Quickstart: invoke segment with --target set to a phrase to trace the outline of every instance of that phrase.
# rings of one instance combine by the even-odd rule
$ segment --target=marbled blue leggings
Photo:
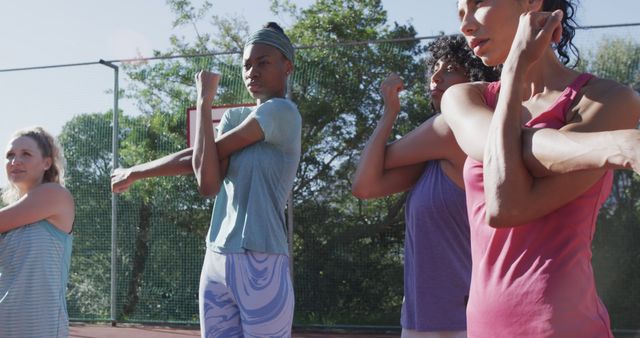
[[[223,254],[207,249],[201,275],[199,293],[199,307],[201,334],[202,338],[217,338],[290,337],[294,310],[294,294],[289,271],[289,259],[286,255],[252,252]]]

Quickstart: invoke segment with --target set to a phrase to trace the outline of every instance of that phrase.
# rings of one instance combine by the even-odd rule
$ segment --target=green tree
[[[146,320],[157,319],[191,321],[196,320],[199,269],[186,268],[183,262],[191,260],[192,265],[200,266],[203,249],[202,239],[207,228],[211,202],[198,197],[193,180],[189,177],[161,178],[143,181],[135,185],[119,198],[118,259],[118,320]],[[112,113],[90,114],[77,116],[64,126],[60,139],[69,164],[67,185],[77,201],[76,220],[74,227],[74,251],[69,288],[69,310],[72,318],[90,318],[103,319],[108,317],[110,300],[111,218],[110,190]],[[159,114],[150,114],[136,117],[120,116],[120,136],[121,156],[124,165],[145,161],[184,147],[184,137],[175,132],[184,129],[184,121]]]
[[[107,318],[109,311],[110,242],[110,194],[108,185],[111,168],[111,113],[105,114],[87,114],[77,116],[65,124],[59,139],[67,161],[66,185],[74,197],[76,204],[76,218],[73,229],[74,241],[68,289],[68,307],[71,318]]]
[[[274,14],[290,16],[295,21],[287,31],[295,45],[317,47],[298,49],[291,93],[303,117],[303,154],[293,193],[295,219],[294,258],[297,324],[352,324],[397,325],[402,297],[402,247],[404,232],[403,208],[405,196],[401,194],[372,201],[361,202],[350,195],[350,177],[355,170],[359,153],[375,125],[382,107],[377,87],[389,71],[396,71],[405,79],[407,88],[394,138],[406,133],[428,117],[421,44],[414,40],[390,43],[349,43],[353,42],[416,37],[412,25],[389,24],[380,0],[319,0],[307,8],[298,9],[291,1],[271,1]],[[197,321],[197,291],[199,274],[212,202],[198,197],[192,177],[145,179],[119,198],[119,281],[118,306],[120,319]],[[206,2],[196,9],[188,0],[168,0],[167,4],[175,15],[174,26],[191,26],[196,37],[192,38],[170,36],[171,48],[153,53],[157,56],[210,54],[185,58],[171,58],[123,67],[132,82],[125,95],[136,99],[141,116],[133,117],[122,116],[119,138],[123,167],[154,159],[185,147],[185,111],[195,96],[193,76],[199,69],[213,69],[222,73],[217,104],[245,103],[251,101],[242,84],[240,54],[249,27],[243,19],[210,15],[214,8]],[[70,164],[68,184],[78,203],[69,310],[86,318],[106,318],[108,312],[110,213],[109,193],[111,113],[78,116],[65,125],[61,138]],[[617,172],[613,195],[600,216],[600,226],[594,242],[594,263],[599,290],[610,311],[615,327],[635,327],[639,321],[637,286],[640,282],[638,264],[640,257],[637,247],[638,180],[633,174]],[[640,88],[638,45],[625,40],[605,41],[597,53],[587,59],[586,70]]]
[[[397,325],[402,297],[402,247],[404,232],[403,209],[405,196],[401,195],[367,202],[359,201],[350,195],[351,176],[355,170],[359,154],[380,116],[381,100],[378,91],[381,81],[391,71],[401,74],[407,83],[404,110],[399,120],[396,135],[401,135],[425,119],[428,110],[424,92],[424,67],[421,58],[423,49],[417,41],[369,44],[347,44],[352,41],[368,41],[415,37],[416,33],[412,26],[388,25],[386,12],[379,1],[320,1],[301,11],[288,2],[273,1],[273,9],[279,13],[288,13],[296,19],[288,34],[297,45],[319,47],[299,50],[296,57],[297,67],[293,82],[293,99],[298,105],[303,116],[303,154],[294,190],[295,232],[296,319],[298,323],[355,324],[374,324]]]
[[[296,23],[287,31],[295,45],[329,45],[324,47],[298,50],[292,86],[292,98],[298,105],[303,116],[303,154],[294,192],[294,205],[296,224],[294,250],[298,306],[297,319],[305,323],[309,319],[340,323],[371,323],[386,317],[386,323],[396,324],[402,297],[402,281],[403,195],[366,203],[357,200],[350,195],[350,176],[354,170],[358,154],[372,130],[381,108],[378,86],[388,72],[395,71],[407,78],[406,108],[400,119],[398,134],[402,134],[426,118],[427,104],[424,93],[424,67],[420,59],[423,49],[417,41],[388,44],[334,45],[343,42],[415,37],[414,27],[395,24],[389,27],[381,1],[320,1],[301,11],[288,2],[274,1],[272,7],[275,12],[293,17]],[[242,85],[239,54],[168,60],[130,67],[127,73],[134,83],[128,90],[128,95],[139,100],[140,109],[147,114],[157,114],[170,119],[181,117],[193,94],[193,73],[202,68],[216,69],[222,73],[219,103],[238,103],[250,101]],[[175,36],[171,38],[172,48],[166,52],[156,52],[157,56],[206,53],[218,50],[241,50],[248,31],[246,23],[212,16],[215,34],[203,34],[200,25],[211,9],[207,3],[196,9],[188,1],[167,1],[178,19],[173,24],[193,26],[197,36],[194,43]],[[343,269],[357,263],[361,269]],[[384,276],[375,283],[372,276]]]
[[[594,256],[593,262],[599,293],[608,309],[614,329],[638,329],[640,321],[640,263],[640,248],[638,244],[640,237],[640,206],[638,202],[640,197],[640,180],[632,171],[616,171],[611,196],[600,214],[598,227],[593,245]],[[594,52],[590,54],[586,62],[588,70],[599,77],[608,78],[630,86],[640,92],[640,44],[629,39],[602,39]]]
[[[204,236],[208,227],[212,201],[200,198],[191,177],[176,177],[145,180],[134,185],[129,192],[119,197],[119,241],[118,320],[168,320],[191,321],[197,320],[197,300],[198,278],[204,250]],[[107,318],[108,306],[96,307],[96,303],[109,305],[109,268],[104,264],[110,261],[110,208],[109,175],[112,169],[110,155],[111,114],[94,114],[74,119],[66,125],[62,136],[74,167],[70,171],[70,188],[75,196],[82,196],[82,206],[79,210],[76,226],[76,251],[84,254],[74,260],[76,277],[72,277],[71,288],[72,304],[77,304],[77,312],[98,318]],[[185,113],[194,95],[193,76],[197,70],[216,67],[229,77],[222,78],[220,102],[236,100],[244,90],[240,84],[240,68],[235,55],[215,57],[199,57],[138,65],[124,65],[124,71],[133,82],[125,94],[136,99],[141,116],[134,117],[121,116],[119,140],[121,165],[126,167],[154,159],[185,148],[186,132]],[[176,17],[174,26],[191,25],[196,35],[193,44],[182,37],[170,36],[171,48],[166,52],[154,52],[155,56],[208,53],[219,47],[237,49],[241,46],[237,34],[247,30],[243,20],[213,17],[213,21],[228,40],[200,32],[199,22],[212,6],[206,2],[199,8],[195,8],[187,1],[166,1]],[[79,146],[84,152],[73,151]],[[101,301],[91,303],[97,297]]]
[[[117,304],[119,320],[142,320],[197,321],[197,298],[198,280],[204,249],[204,237],[208,227],[212,201],[199,197],[192,177],[175,177],[145,180],[133,185],[129,192],[118,197],[118,285]],[[72,317],[106,319],[109,313],[110,239],[111,217],[109,184],[111,170],[111,113],[82,115],[73,119],[64,126],[61,138],[70,165],[68,186],[78,202],[75,230],[75,252],[71,271],[69,308]],[[121,165],[126,167],[154,159],[185,148],[186,132],[185,113],[194,95],[193,76],[197,70],[217,67],[225,76],[221,81],[219,101],[223,103],[247,99],[240,76],[239,57],[234,54],[223,54],[216,57],[197,57],[153,63],[122,66],[133,83],[124,94],[137,99],[140,115],[136,117],[120,116],[119,142]],[[211,6],[206,2],[199,8],[195,8],[187,1],[166,1],[176,17],[175,26],[192,25],[196,36],[194,42],[187,42],[184,37],[170,36],[171,48],[166,52],[154,52],[155,56],[209,53],[217,48],[238,49],[242,46],[240,35],[247,30],[245,21],[232,18],[211,18],[221,35],[202,33],[199,24]]]
[[[324,45],[298,50],[296,58],[297,69],[292,80],[292,96],[303,116],[303,155],[294,191],[295,231],[294,252],[298,323],[359,324],[397,325],[402,297],[403,195],[368,202],[357,201],[350,193],[350,177],[354,171],[358,155],[378,119],[382,104],[377,87],[390,70],[400,73],[407,81],[404,110],[399,119],[396,135],[402,135],[427,117],[428,101],[424,93],[424,68],[421,56],[424,48],[416,41],[338,46],[344,42],[416,37],[414,27],[388,23],[380,1],[323,1],[300,11],[288,2],[273,1],[273,11],[293,17],[296,23],[287,31],[295,45]],[[120,320],[194,320],[197,313],[197,279],[203,254],[203,242],[212,202],[199,198],[191,177],[149,179],[138,183],[119,199],[119,280],[118,307]],[[166,59],[123,67],[132,84],[126,91],[126,96],[137,99],[140,116],[121,118],[119,139],[122,165],[127,166],[157,158],[185,147],[185,111],[194,97],[193,75],[200,69],[213,69],[222,73],[218,104],[250,102],[243,85],[239,53],[221,53],[211,56]],[[77,217],[77,247],[88,253],[78,264],[93,266],[75,277],[72,284],[74,309],[105,317],[108,310],[92,308],[81,296],[101,294],[100,304],[108,304],[108,255],[110,146],[110,114],[96,114],[72,120],[65,128],[63,138],[73,153],[73,147],[87,147],[69,160],[74,163],[72,191],[77,197],[84,188],[87,216]],[[164,52],[156,51],[154,56],[163,57],[179,54],[197,55],[214,51],[241,50],[248,31],[246,21],[209,15],[212,9],[207,2],[197,9],[188,1],[169,0],[168,4],[176,16],[175,26],[193,26],[195,39],[172,36],[170,49]],[[209,18],[214,27],[201,28],[202,22]],[[101,232],[92,231],[99,224]]]
[[[128,282],[121,316],[134,319],[150,319],[165,318],[173,320],[196,320],[198,279],[204,250],[204,237],[208,227],[212,201],[199,196],[192,177],[174,177],[146,180],[135,184],[129,194],[123,196],[122,218],[132,218],[136,225],[131,260],[132,268],[123,276]],[[192,105],[195,96],[194,75],[201,69],[216,69],[223,74],[220,84],[218,103],[245,102],[247,97],[241,84],[239,57],[235,54],[223,54],[213,57],[209,56],[173,59],[134,65],[126,65],[124,69],[132,84],[126,91],[127,96],[135,99],[143,115],[130,130],[121,135],[121,145],[122,165],[126,167],[158,158],[186,147],[186,109]],[[178,54],[185,55],[208,54],[221,48],[238,50],[241,45],[238,35],[248,30],[245,21],[213,16],[212,21],[219,35],[206,34],[200,25],[212,6],[206,1],[197,9],[188,1],[169,0],[167,4],[175,15],[174,27],[191,26],[195,34],[194,42],[175,35],[170,37],[171,47],[166,52],[154,51],[156,57],[165,57]],[[171,314],[170,301],[184,300]],[[157,232],[160,223],[165,232]],[[162,269],[160,275],[153,273],[157,269]]]

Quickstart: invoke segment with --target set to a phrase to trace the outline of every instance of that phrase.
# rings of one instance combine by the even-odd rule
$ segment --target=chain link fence
[[[303,119],[303,157],[293,194],[293,268],[296,297],[295,325],[300,326],[343,327],[399,327],[399,316],[402,299],[402,269],[404,228],[402,195],[371,201],[360,201],[351,196],[349,186],[359,151],[374,127],[381,101],[376,88],[389,71],[401,72],[407,84],[406,102],[395,133],[402,135],[428,117],[428,100],[425,91],[424,47],[431,39],[360,43],[299,49],[295,74],[291,84],[292,99],[298,103]],[[68,292],[68,309],[71,320],[197,324],[198,320],[198,285],[212,203],[198,196],[193,177],[156,178],[138,182],[126,193],[117,197],[117,233],[115,314],[111,312],[111,195],[109,187],[112,159],[113,110],[108,99],[100,110],[76,110],[59,133],[68,161],[68,186],[76,199],[77,216],[74,228],[74,247]],[[163,58],[139,64],[116,63],[128,76],[126,88],[121,94],[127,103],[119,114],[118,142],[120,164],[125,167],[157,158],[186,147],[186,109],[193,105],[194,90],[193,75],[197,69],[213,69],[223,74],[217,104],[237,104],[251,102],[243,87],[239,54],[225,53],[217,55]],[[629,173],[619,173],[612,197],[600,217],[594,247],[594,266],[600,294],[609,309],[615,329],[640,329],[640,227],[636,194],[640,195],[637,178]],[[584,61],[579,67],[600,76],[616,79],[640,90],[640,25],[579,29],[576,40]],[[59,76],[72,68],[61,68],[52,76]],[[19,75],[25,72],[3,72],[0,76]],[[111,83],[101,79],[105,90]],[[93,63],[82,67],[102,67]]]

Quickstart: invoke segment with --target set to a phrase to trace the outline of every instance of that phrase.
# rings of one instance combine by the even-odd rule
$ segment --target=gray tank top
[[[5,338],[18,337],[22,338],[33,337],[68,337],[68,318],[65,297],[68,278],[73,236],[61,231],[45,219],[32,224],[20,227],[0,235],[0,337]]]

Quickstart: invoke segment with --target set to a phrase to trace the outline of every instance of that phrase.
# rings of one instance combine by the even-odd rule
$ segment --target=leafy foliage
[[[640,203],[640,179],[632,171],[620,171],[615,173],[614,185],[609,199],[599,216],[598,228],[593,244],[594,257],[593,264],[599,293],[609,312],[613,327],[636,329],[640,320],[640,248],[637,244],[640,240]],[[640,93],[640,44],[627,39],[609,39],[602,41],[587,63],[588,70],[599,77],[608,78],[630,86]]]
[[[350,177],[355,170],[359,153],[378,120],[382,101],[378,93],[379,84],[391,70],[406,79],[403,106],[393,137],[405,134],[428,117],[423,46],[415,40],[390,43],[348,43],[411,37],[417,35],[412,25],[389,24],[380,0],[319,0],[301,11],[289,0],[272,0],[273,13],[292,17],[295,23],[286,31],[296,46],[317,46],[298,49],[291,94],[303,117],[302,158],[293,193],[295,227],[293,249],[297,324],[397,325],[402,298],[403,220],[404,194],[371,201],[359,201],[350,195]],[[198,279],[212,202],[199,197],[192,177],[148,179],[137,183],[119,199],[118,306],[119,320],[196,321]],[[214,69],[222,73],[217,104],[247,103],[250,99],[243,86],[239,54],[248,31],[246,20],[213,16],[208,2],[196,9],[188,0],[168,0],[175,17],[174,26],[191,26],[197,35],[193,41],[179,36],[170,36],[171,48],[164,52],[156,51],[155,56],[198,55],[215,51],[237,51],[212,55],[168,59],[123,67],[133,84],[124,93],[137,101],[141,115],[134,117],[120,115],[120,153],[123,166],[149,161],[185,147],[185,111],[195,97],[194,74],[201,69]],[[78,116],[66,124],[60,137],[70,164],[68,185],[78,202],[73,264],[71,272],[69,310],[73,318],[107,318],[110,241],[109,175],[111,171],[111,112]],[[613,196],[601,214],[599,229],[594,242],[594,265],[600,292],[610,310],[615,327],[637,327],[640,277],[638,239],[638,179],[630,173],[619,172]],[[628,41],[607,41],[584,66],[592,72],[640,87],[638,45]],[[199,27],[206,20],[212,27]]]
[[[387,26],[386,12],[379,1],[321,1],[301,11],[290,5],[274,2],[275,11],[292,13],[296,22],[287,33],[295,44],[302,46],[320,45],[324,47],[299,50],[296,55],[297,67],[293,81],[292,100],[296,102],[303,116],[303,153],[294,191],[295,235],[294,247],[296,294],[296,320],[300,323],[365,324],[397,325],[402,296],[402,272],[403,212],[404,196],[396,196],[369,202],[359,201],[350,195],[351,177],[358,160],[358,155],[379,119],[382,101],[378,93],[379,84],[389,72],[397,72],[408,81],[404,110],[399,122],[400,127],[396,135],[402,134],[425,118],[428,108],[424,93],[424,67],[421,58],[424,49],[417,41],[383,44],[336,45],[351,41],[385,40],[401,37],[416,37],[413,26]]]

